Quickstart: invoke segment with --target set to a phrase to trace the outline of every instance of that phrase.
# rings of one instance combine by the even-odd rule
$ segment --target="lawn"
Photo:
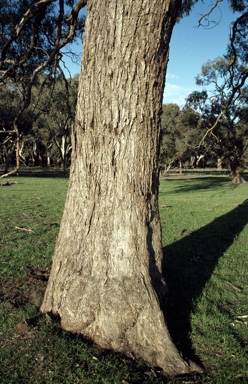
[[[68,179],[57,173],[47,178],[46,174],[12,177],[0,180],[0,233],[0,375],[2,384],[56,384],[164,383],[201,383],[228,384],[248,382],[248,361],[247,357],[248,329],[248,185],[232,186],[225,175],[188,175],[180,178],[170,177],[160,181],[160,210],[163,232],[164,261],[163,267],[169,290],[168,307],[168,326],[175,342],[182,354],[203,364],[206,372],[202,377],[183,378],[166,381],[154,370],[149,369],[139,361],[133,361],[118,354],[100,350],[82,337],[64,332],[56,321],[52,321],[38,311],[46,284],[68,184]]]

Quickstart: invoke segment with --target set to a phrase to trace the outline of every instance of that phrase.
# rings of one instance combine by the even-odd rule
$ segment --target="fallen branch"
[[[233,284],[228,281],[227,280],[227,284],[235,290],[239,292],[243,291],[242,290],[242,289],[239,288],[233,285]]]
[[[18,175],[19,168],[16,167],[15,169],[9,172],[4,174],[1,176],[0,177],[1,178],[7,177],[12,174],[16,174],[15,173]]]
[[[248,315],[239,315],[241,316],[236,316],[237,319],[247,319],[248,317]]]
[[[25,231],[30,233],[35,231],[29,228],[15,226],[15,229],[22,231]]]

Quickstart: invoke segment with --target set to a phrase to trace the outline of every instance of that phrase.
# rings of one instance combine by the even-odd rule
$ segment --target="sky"
[[[195,83],[195,78],[201,71],[201,66],[208,61],[224,54],[227,46],[230,29],[230,23],[235,20],[236,16],[229,7],[228,0],[224,0],[219,3],[218,7],[214,10],[209,19],[210,23],[206,28],[198,27],[198,22],[201,16],[209,12],[216,0],[205,0],[204,3],[200,0],[192,10],[189,16],[183,18],[174,28],[170,45],[170,55],[166,78],[166,84],[163,99],[163,103],[175,103],[182,107],[185,103],[185,98],[192,92],[196,90],[202,90]],[[76,63],[72,63],[70,59],[66,59],[66,64],[69,69],[72,76],[80,71],[80,60]],[[81,43],[73,44],[73,50],[80,55],[82,48]]]
[[[169,61],[167,70],[165,91],[164,92],[163,103],[175,103],[181,106],[184,105],[187,95],[196,90],[202,90],[195,83],[195,77],[201,73],[201,66],[208,61],[224,54],[227,47],[230,30],[230,23],[235,20],[236,16],[230,9],[227,0],[223,0],[211,15],[209,20],[213,21],[208,28],[198,27],[198,21],[202,14],[208,13],[212,5],[215,1],[207,0],[203,2],[198,2],[191,12],[190,16],[184,17],[174,28],[171,40]]]

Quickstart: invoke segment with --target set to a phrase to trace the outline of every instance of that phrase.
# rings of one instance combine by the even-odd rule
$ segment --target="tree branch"
[[[209,19],[208,19],[209,17],[218,6],[219,3],[223,1],[224,0],[216,0],[215,5],[214,3],[210,10],[210,11],[202,15],[198,21],[198,27],[211,28],[215,27],[219,22],[214,21],[211,22],[215,24],[211,27],[209,27],[210,23]],[[207,26],[203,24],[202,23],[203,20],[207,20]]]
[[[40,0],[29,8],[24,15],[19,24],[15,29],[12,35],[4,45],[2,51],[2,56],[0,60],[0,68],[5,78],[14,69],[24,64],[30,57],[33,49],[37,48],[37,41],[39,25],[43,17],[47,6],[56,1],[57,0]],[[60,13],[57,22],[57,35],[54,47],[47,60],[34,70],[33,74],[35,75],[54,61],[56,62],[56,57],[59,51],[66,45],[72,41],[75,35],[76,26],[79,12],[87,3],[87,0],[79,0],[75,5],[66,21],[70,22],[70,26],[68,35],[64,37],[62,41],[60,41],[62,34],[62,24],[64,13],[64,0],[59,0],[59,5]],[[36,17],[38,17],[34,24],[33,38],[25,55],[22,56],[19,60],[6,58],[7,51],[10,46],[18,37],[29,21]],[[10,65],[7,69],[3,69],[6,64]]]

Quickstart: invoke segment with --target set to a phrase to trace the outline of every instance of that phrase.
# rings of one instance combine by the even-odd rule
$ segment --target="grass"
[[[49,178],[43,173],[23,176],[8,178],[9,185],[0,186],[0,278],[1,282],[0,299],[0,375],[2,384],[45,384],[121,383],[212,383],[216,384],[246,383],[248,379],[247,352],[248,336],[248,271],[247,261],[248,251],[248,205],[243,204],[248,195],[248,184],[233,187],[225,176],[200,175],[162,180],[160,187],[160,210],[163,227],[164,271],[169,289],[168,310],[168,325],[174,341],[183,354],[204,364],[207,373],[200,378],[184,378],[167,381],[139,362],[135,362],[120,355],[99,350],[81,337],[64,332],[56,321],[51,322],[38,311],[45,288],[63,207],[68,179],[56,174]],[[2,179],[0,184],[6,184],[6,179]]]
[[[248,338],[247,324],[248,320],[248,267],[247,263],[248,249],[248,201],[244,203],[248,195],[248,184],[233,187],[225,177],[205,177],[180,180],[162,180],[160,192],[161,218],[163,223],[164,249],[164,273],[169,287],[168,320],[170,331],[178,347],[185,355],[194,358],[199,358],[206,368],[207,376],[203,382],[210,383],[226,383],[247,382],[248,378],[247,352]]]

